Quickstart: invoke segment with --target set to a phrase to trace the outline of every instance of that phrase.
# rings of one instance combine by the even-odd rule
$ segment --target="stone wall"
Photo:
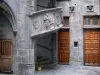
[[[13,48],[13,55],[12,68],[13,74],[10,75],[34,75],[35,73],[35,64],[34,60],[35,60],[34,58],[35,41],[37,39],[31,38],[32,33],[37,33],[35,34],[39,33],[35,31],[37,30],[33,29],[32,25],[33,27],[33,19],[29,17],[29,15],[35,12],[36,12],[36,8],[37,0],[15,0],[11,1],[13,0],[7,1],[9,0],[4,0],[8,6],[9,8],[9,10],[12,10],[8,13],[11,15],[11,19],[13,19],[14,23],[14,25],[12,22],[11,26],[12,24],[12,29],[15,29],[12,32],[14,33]],[[42,13],[50,11],[56,11],[55,15],[55,19],[56,23],[53,25],[58,27],[58,29],[55,26],[56,30],[55,28],[53,31],[60,29],[59,28],[61,21],[61,19],[59,13],[60,15],[60,11],[59,10],[61,9],[53,9],[45,11]],[[40,33],[43,34],[47,33],[50,31],[51,31],[50,34],[52,31],[53,30],[52,29],[48,31],[48,32]],[[55,47],[54,45],[52,49],[55,50],[56,45]],[[55,45],[55,41],[51,42]],[[55,58],[56,60],[56,56],[54,56]],[[44,15],[39,14],[42,16]],[[55,35],[54,38],[55,40]],[[54,59],[53,61],[55,61]],[[0,75],[2,75],[1,73]],[[58,21],[60,22],[57,22]],[[33,31],[35,32],[32,32]]]
[[[13,0],[7,1],[9,0],[4,0],[5,2],[1,4],[0,4],[2,8],[4,8],[5,11],[6,9],[7,15],[6,17],[9,18],[11,26],[12,26],[12,31],[10,32],[14,33],[13,36],[14,34],[13,45],[13,55],[12,68],[13,74],[10,75],[34,75],[35,71],[34,73],[35,69],[34,60],[34,40],[33,40],[30,38],[31,34],[31,24],[29,27],[29,23],[30,24],[28,20],[29,20],[29,17],[26,15],[31,13],[29,12],[35,12],[35,0]],[[12,22],[13,20],[14,22],[14,23]],[[7,22],[3,23],[6,25],[5,23]],[[16,30],[16,35],[15,33]],[[11,38],[10,34],[9,35]],[[6,8],[5,6],[6,4]],[[1,73],[0,75],[2,75]]]
[[[70,30],[70,65],[84,65],[84,52],[83,47],[84,49],[83,44],[84,39],[83,36],[84,32],[82,31],[84,30],[83,27],[83,16],[90,15],[100,15],[100,0],[71,0],[67,1],[60,1],[56,3],[57,6],[61,6],[62,7],[63,15],[63,16],[67,16],[71,17],[69,18],[70,26],[69,24],[70,28],[69,28]],[[94,6],[93,11],[94,12],[88,12],[87,7],[87,5],[92,5]],[[70,7],[73,6],[75,7],[75,10],[72,12],[70,12],[69,7]],[[78,43],[78,47],[74,47],[74,42],[77,41]]]

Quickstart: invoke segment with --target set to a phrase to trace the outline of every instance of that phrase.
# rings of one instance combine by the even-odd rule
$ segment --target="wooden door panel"
[[[99,65],[100,64],[99,60],[100,54],[100,34],[99,30],[85,30],[84,35],[84,52],[85,50],[84,55],[84,59],[85,65]]]
[[[0,68],[3,68],[1,69],[0,70],[1,71],[11,71],[11,59],[0,59],[0,64],[1,64]]]
[[[61,64],[69,64],[69,31],[60,31],[58,35],[59,35],[58,38],[59,42],[58,40],[58,50],[59,48],[58,53],[58,63]]]
[[[12,53],[12,41],[10,40],[0,40],[0,70],[1,72],[5,71],[3,72],[10,71],[11,71],[11,67]]]

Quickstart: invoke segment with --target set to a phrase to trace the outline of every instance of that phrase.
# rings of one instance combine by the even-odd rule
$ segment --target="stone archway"
[[[14,17],[13,13],[10,7],[4,2],[2,4],[0,1],[0,65],[1,63],[0,68],[0,72],[6,73],[4,72],[8,73],[12,73],[13,69],[13,67],[15,64],[14,60],[15,56],[14,54],[15,52],[14,51],[16,50],[13,50],[15,46],[15,40],[16,28],[15,23],[16,25],[15,16]]]
[[[6,72],[11,71],[11,65],[12,67],[11,63],[12,57],[11,58],[12,54],[12,45],[13,37],[13,33],[11,25],[9,21],[5,15],[1,12],[0,13],[0,71],[3,72],[8,71]],[[1,8],[0,10],[2,10]]]
[[[15,34],[17,32],[16,21],[16,17],[13,12],[10,6],[4,1],[2,2],[0,2],[0,8],[4,9],[2,11],[3,13],[7,18],[11,24],[13,31]]]

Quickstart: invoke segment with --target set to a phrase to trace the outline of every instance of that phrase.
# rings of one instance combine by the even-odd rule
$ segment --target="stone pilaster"
[[[16,42],[17,54],[16,59],[18,60],[16,60],[18,64],[18,72],[19,74],[17,75],[33,75],[34,73],[34,69],[35,71],[34,67],[35,69],[34,60],[34,45],[33,47],[34,42],[30,37],[31,32],[30,27],[31,26],[29,22],[28,24],[27,8],[29,4],[27,3],[29,3],[28,0],[19,0],[18,5],[17,21],[17,25],[18,31],[16,38]]]

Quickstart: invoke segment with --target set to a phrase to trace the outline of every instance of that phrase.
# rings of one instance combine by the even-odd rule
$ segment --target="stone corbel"
[[[95,7],[92,5],[88,5],[87,7],[87,11],[94,11],[93,8]]]
[[[71,13],[74,12],[75,12],[75,7],[74,6],[70,6],[69,9]]]

